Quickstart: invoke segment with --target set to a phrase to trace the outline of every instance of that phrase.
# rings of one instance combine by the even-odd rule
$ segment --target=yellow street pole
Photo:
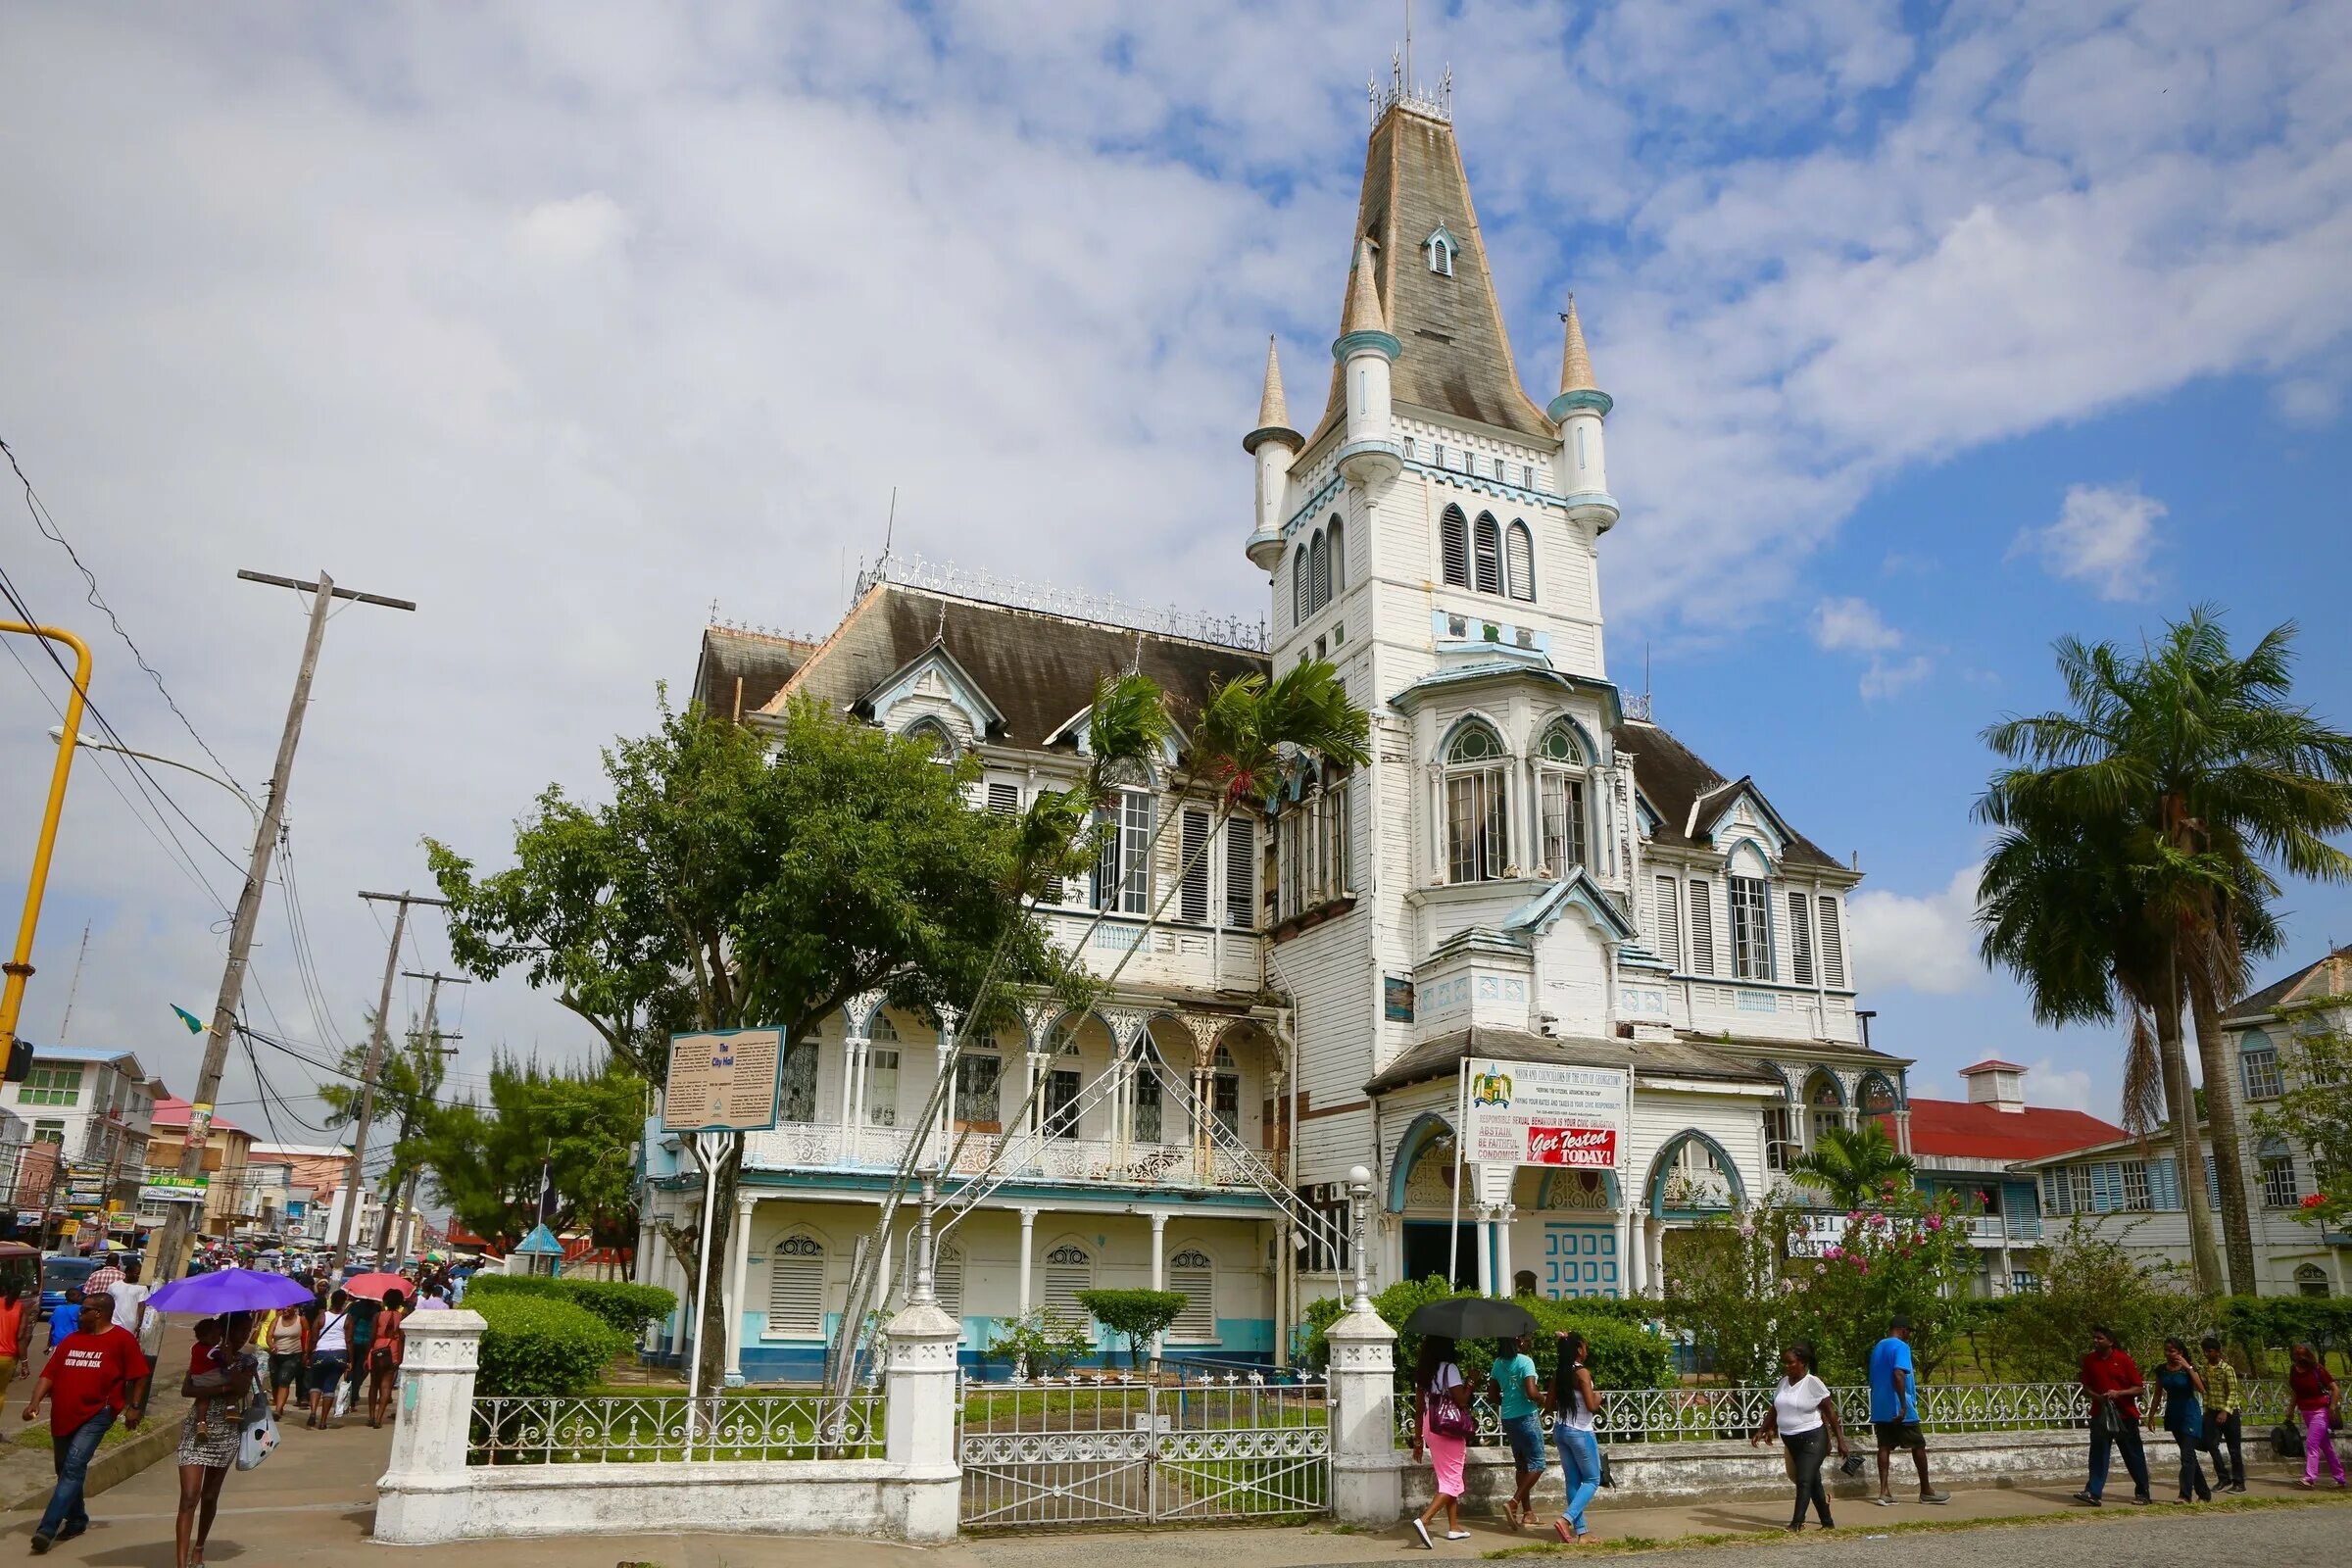
[[[4,1063],[15,1042],[25,982],[34,971],[30,959],[51,858],[79,730],[91,669],[91,654],[86,644],[70,630],[0,619],[0,633],[26,635],[64,644],[74,651],[76,662],[73,691],[66,706],[63,737],[59,746],[28,883],[27,892],[12,957],[4,966],[5,986],[0,989],[0,1063]]]

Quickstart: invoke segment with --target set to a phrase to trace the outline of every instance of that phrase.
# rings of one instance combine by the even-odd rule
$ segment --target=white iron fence
[[[1604,1403],[1594,1425],[1602,1443],[1660,1443],[1744,1439],[1760,1427],[1775,1393],[1770,1387],[1690,1387],[1664,1390],[1603,1390]],[[1929,1433],[1985,1433],[2088,1429],[2090,1410],[2084,1391],[2073,1384],[1984,1384],[1923,1387],[1919,1394],[1920,1426]],[[2242,1423],[2249,1430],[2283,1420],[2287,1402],[2285,1386],[2275,1382],[2247,1382]],[[1867,1424],[1870,1398],[1867,1386],[1834,1388],[1841,1418],[1850,1431]],[[1499,1446],[1503,1440],[1494,1401],[1483,1394],[1473,1401],[1480,1446]],[[1397,1441],[1409,1445],[1414,1432],[1410,1395],[1399,1394],[1396,1406]]]
[[[840,1459],[883,1456],[885,1397],[879,1395],[855,1395],[844,1407],[822,1395],[731,1394],[701,1398],[693,1411],[683,1396],[560,1397],[496,1396],[473,1399],[466,1457],[468,1464],[597,1463]]]

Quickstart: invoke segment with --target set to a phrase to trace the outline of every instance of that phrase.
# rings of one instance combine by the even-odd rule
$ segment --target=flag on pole
[[[558,1209],[558,1201],[552,1175],[552,1148],[549,1156],[543,1163],[542,1186],[539,1197],[537,1219],[540,1224],[551,1225]]]
[[[173,1004],[172,1009],[186,1026],[191,1033],[200,1035],[206,1032],[206,1025],[198,1016]]]

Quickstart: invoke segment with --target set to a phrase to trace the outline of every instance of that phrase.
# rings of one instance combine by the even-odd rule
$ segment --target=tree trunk
[[[2205,987],[2191,986],[2190,1002],[2204,1082],[2207,1115],[2214,1152],[2230,1294],[2249,1296],[2260,1294],[2249,1208],[2242,1105],[2240,1102],[2236,1055],[2222,1030],[2220,1006]],[[2200,1189],[2204,1187],[2201,1163],[2193,1175]],[[2192,1173],[2184,1169],[2181,1181],[2190,1181]]]
[[[2205,1182],[2195,1107],[2181,1033],[2181,1001],[2175,968],[2168,957],[2164,972],[2164,995],[2159,998],[2154,1019],[2166,1092],[2168,1117],[2189,1232],[2192,1270],[2196,1289],[2202,1294],[2219,1294],[2225,1282]]]

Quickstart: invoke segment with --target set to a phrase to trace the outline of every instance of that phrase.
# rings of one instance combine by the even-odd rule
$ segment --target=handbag
[[[240,1471],[249,1471],[256,1468],[273,1452],[280,1440],[279,1428],[267,1397],[259,1399],[248,1412],[248,1418],[241,1437],[239,1451],[235,1460],[235,1468]]]
[[[1433,1390],[1428,1397],[1433,1400],[1428,1409],[1428,1427],[1433,1435],[1465,1441],[1475,1436],[1476,1424],[1471,1412],[1443,1392]]]

